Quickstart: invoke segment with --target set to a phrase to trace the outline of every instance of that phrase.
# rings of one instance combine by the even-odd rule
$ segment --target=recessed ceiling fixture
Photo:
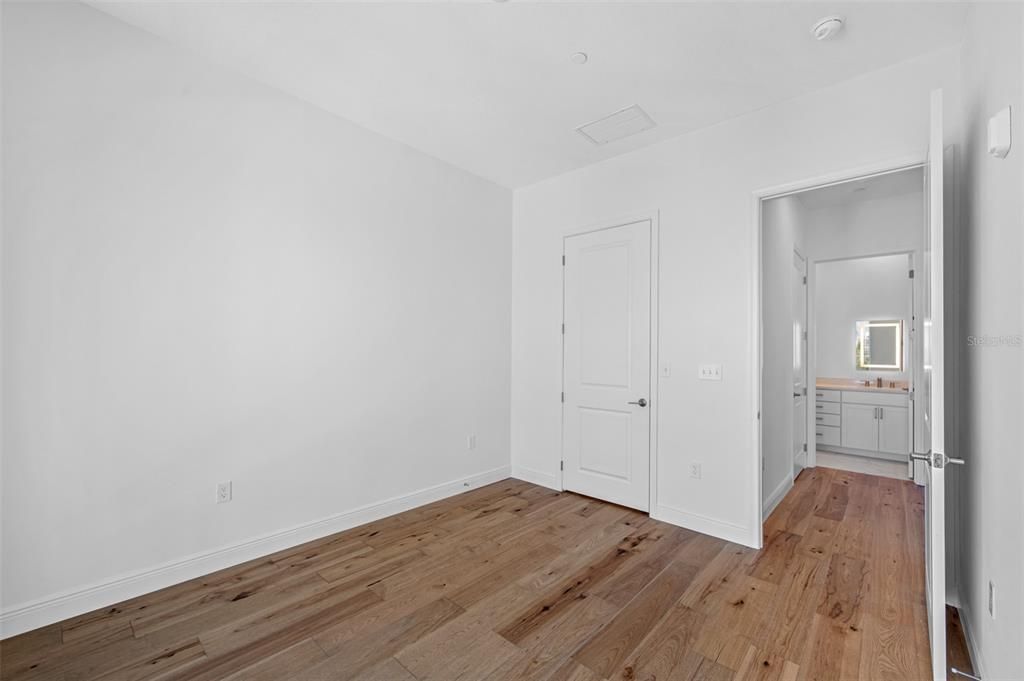
[[[637,105],[633,105],[607,116],[576,128],[578,132],[594,144],[598,146],[633,135],[656,126],[656,124],[647,113]]]
[[[575,64],[580,65],[587,63],[588,59],[588,55],[583,52],[575,52],[570,57],[570,61]]]
[[[812,26],[811,31],[816,40],[821,41],[832,39],[842,30],[844,23],[843,17],[839,16],[829,16],[819,20]]]

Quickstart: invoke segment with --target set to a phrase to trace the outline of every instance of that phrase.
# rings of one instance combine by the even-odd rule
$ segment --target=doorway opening
[[[914,389],[923,350],[916,306],[922,295],[915,287],[914,264],[922,260],[926,219],[924,166],[913,166],[761,199],[761,270],[762,276],[761,339],[761,396],[762,518],[766,518],[791,488],[802,469],[822,465],[849,471],[906,479],[913,477],[914,436],[923,426],[914,412]]]

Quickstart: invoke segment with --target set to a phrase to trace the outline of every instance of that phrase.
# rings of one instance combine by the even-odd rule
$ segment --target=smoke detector
[[[840,16],[830,16],[821,19],[814,24],[811,29],[812,34],[816,40],[821,41],[832,39],[841,32],[844,24],[844,19]]]

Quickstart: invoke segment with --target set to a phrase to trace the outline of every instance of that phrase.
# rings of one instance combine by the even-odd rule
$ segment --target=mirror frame
[[[904,371],[903,342],[903,320],[865,320],[856,322],[857,343],[856,354],[856,369],[864,371],[878,370],[893,371]],[[864,351],[864,344],[865,331],[875,327],[895,327],[897,331],[896,336],[896,356],[898,360],[897,364],[869,364],[865,362]]]

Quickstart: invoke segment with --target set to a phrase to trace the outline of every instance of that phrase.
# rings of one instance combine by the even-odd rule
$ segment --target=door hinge
[[[802,447],[802,450],[807,453],[808,449],[807,443],[804,443]]]
[[[562,265],[565,266],[566,262],[566,257],[564,254],[562,257]]]
[[[802,334],[803,340],[808,340],[808,331],[804,330]]]
[[[761,417],[761,413],[759,410],[757,413],[757,418],[759,421]]]
[[[562,323],[561,328],[561,332],[564,336],[565,332],[565,325],[566,324]]]
[[[909,278],[912,279],[913,279],[915,275],[915,271],[912,269],[910,269],[908,273]]]
[[[807,396],[808,392],[806,387],[804,387],[803,389],[802,387],[802,392],[803,396]]]
[[[565,401],[565,395],[563,391],[561,394],[561,402],[564,403]]]
[[[805,285],[807,284],[807,277],[808,276],[804,275],[802,280]]]
[[[564,471],[564,461],[560,461],[560,470]]]

